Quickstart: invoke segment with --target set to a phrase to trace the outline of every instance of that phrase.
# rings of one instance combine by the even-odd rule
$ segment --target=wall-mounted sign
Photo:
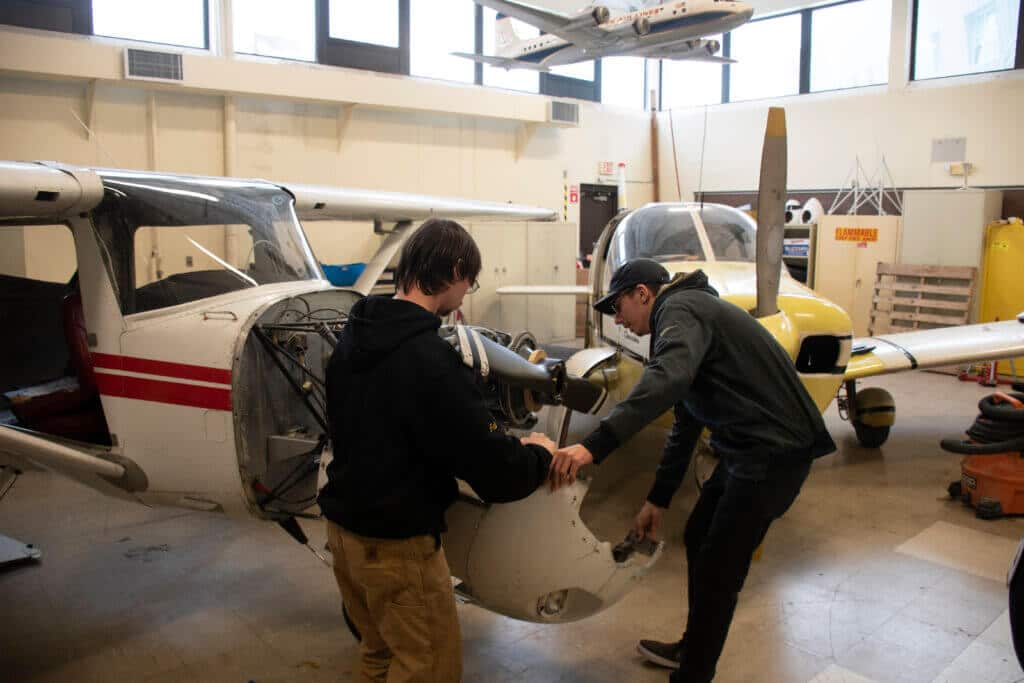
[[[579,203],[579,189],[577,185],[571,185],[569,188],[569,203],[575,205]]]
[[[615,175],[618,163],[612,161],[600,161],[598,164],[598,176],[610,176]]]
[[[878,228],[837,227],[835,233],[835,239],[839,241],[864,242],[878,242]]]

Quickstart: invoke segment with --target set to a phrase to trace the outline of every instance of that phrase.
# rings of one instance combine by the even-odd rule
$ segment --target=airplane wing
[[[562,286],[554,285],[512,285],[497,288],[496,293],[500,295],[588,295],[591,291],[590,286],[580,285],[566,285]]]
[[[1024,312],[1014,320],[891,334],[855,339],[852,354],[844,376],[846,380],[904,371],[973,362],[1005,359],[1024,355]]]
[[[549,72],[548,68],[542,64],[512,58],[457,52],[453,52],[450,54],[477,62],[497,67],[508,69],[526,69],[541,72]]]
[[[667,56],[663,58],[670,59],[683,60],[701,62],[724,64],[728,64],[737,63],[737,60],[730,58],[713,55],[703,55],[693,56],[681,55],[677,57]]]
[[[553,221],[557,219],[557,212],[543,208],[507,203],[469,200],[393,192],[297,184],[281,184],[295,197],[297,214],[301,220],[378,221],[393,223],[423,220],[435,216],[457,219],[519,221]]]
[[[507,0],[473,0],[478,4],[537,27],[543,32],[555,35],[581,47],[595,47],[616,39],[597,26],[596,22],[580,22],[578,17],[572,17],[524,3]]]

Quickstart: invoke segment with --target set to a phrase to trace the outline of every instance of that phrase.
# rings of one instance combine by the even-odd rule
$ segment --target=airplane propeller
[[[772,106],[769,110],[762,152],[757,211],[756,265],[757,289],[756,318],[778,313],[778,296],[781,274],[783,247],[787,167],[786,126],[784,109]]]

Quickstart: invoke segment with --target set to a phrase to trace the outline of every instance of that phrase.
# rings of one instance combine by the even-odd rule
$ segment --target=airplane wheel
[[[343,603],[342,608],[343,617],[346,625],[357,642],[361,642],[362,638],[360,632],[353,622],[344,604]]]
[[[856,435],[861,445],[866,448],[878,448],[884,444],[888,438],[890,431],[890,426],[875,427],[856,421],[853,424]]]

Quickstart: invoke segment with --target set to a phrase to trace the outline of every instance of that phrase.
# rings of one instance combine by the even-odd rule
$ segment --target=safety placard
[[[878,242],[878,228],[836,227],[835,238],[838,241],[865,242]]]
[[[579,189],[577,185],[569,185],[568,198],[569,203],[574,205],[579,203]]]

